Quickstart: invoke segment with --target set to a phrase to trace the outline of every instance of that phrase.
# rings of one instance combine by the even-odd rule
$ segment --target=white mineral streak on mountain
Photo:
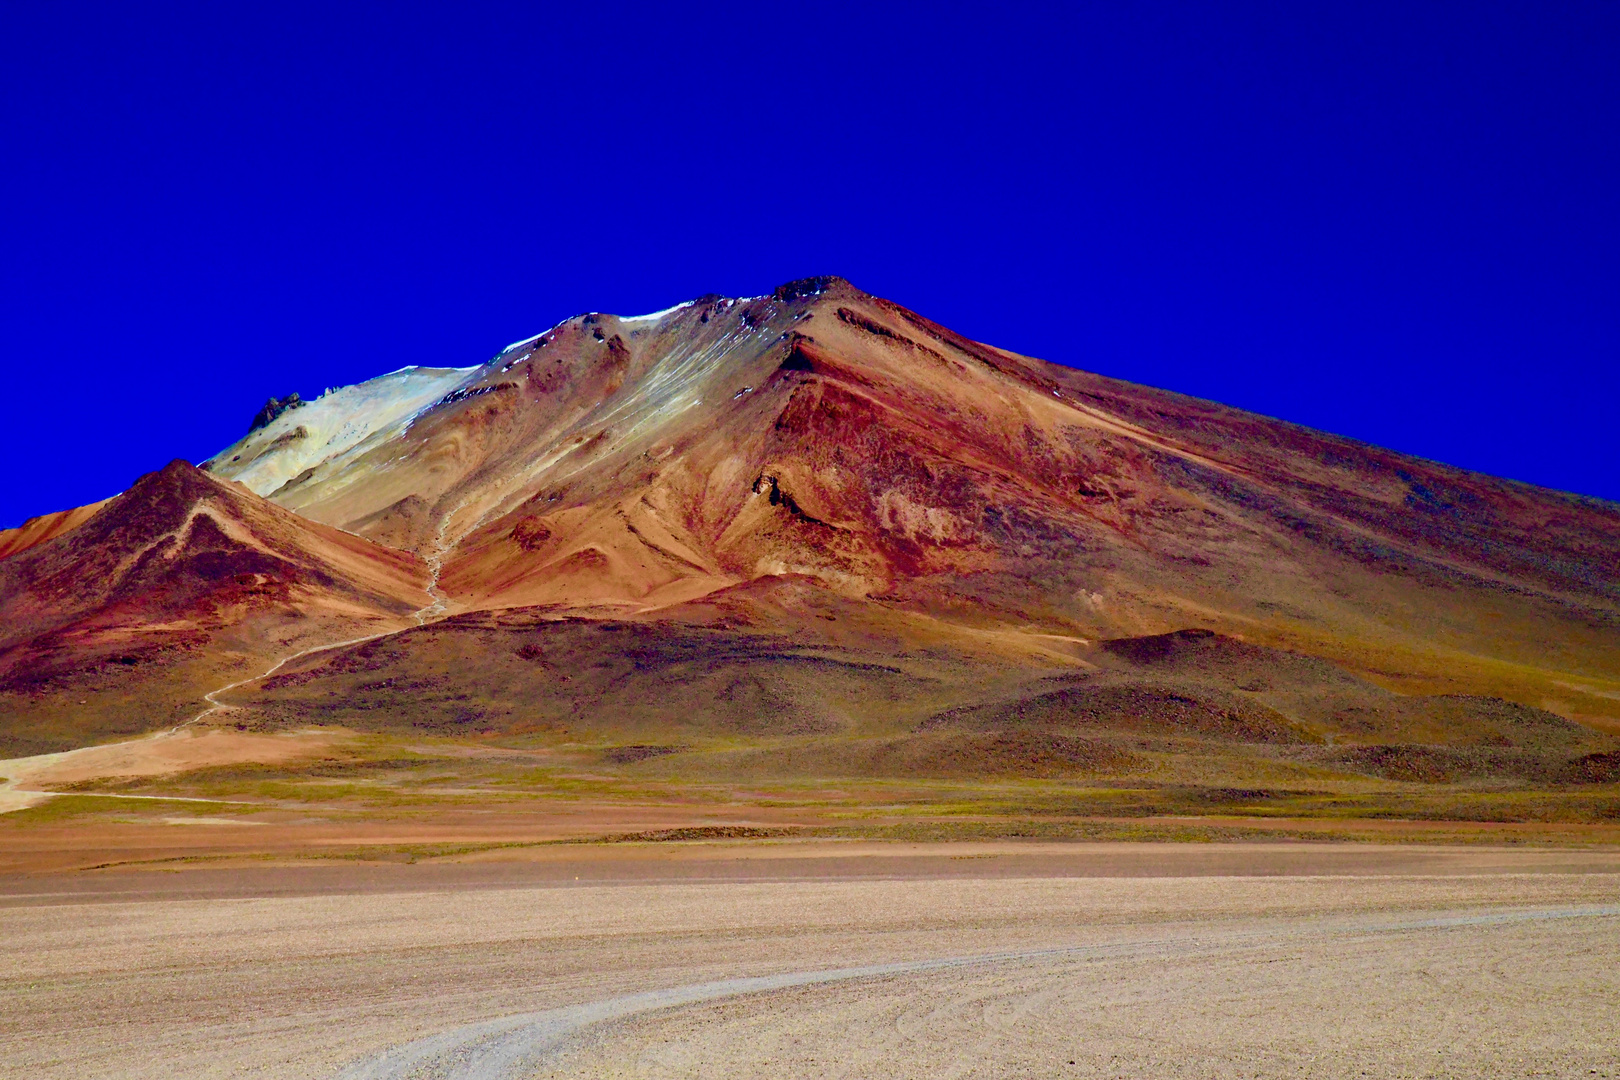
[[[609,316],[622,324],[648,322],[657,322],[674,313],[696,305],[697,301],[689,300],[651,313],[629,316]],[[533,344],[543,337],[572,320],[572,318],[552,325],[545,330],[509,344],[502,349],[496,358],[503,358],[513,352]],[[589,313],[599,315],[606,313]]]
[[[268,496],[306,471],[326,464],[369,441],[384,441],[400,434],[416,414],[458,387],[480,368],[435,368],[410,366],[354,385],[333,390],[299,408],[291,409],[210,459],[208,466],[218,476],[240,482],[261,496]]]
[[[696,301],[687,301],[657,311],[641,315],[631,316],[620,316],[618,320],[622,323],[653,321],[659,320],[675,312],[694,305]]]
[[[581,416],[563,435],[582,435],[603,429],[613,432],[612,444],[589,466],[600,469],[602,460],[627,456],[644,448],[648,440],[703,400],[704,388],[732,374],[725,360],[751,345],[758,349],[776,335],[771,329],[739,326],[728,329],[720,339],[706,344],[676,338],[666,350],[660,350],[644,375],[625,391],[606,399]],[[524,475],[525,482],[544,476],[549,482],[558,482],[587,467],[579,462],[557,468],[559,455],[552,451],[542,456]]]

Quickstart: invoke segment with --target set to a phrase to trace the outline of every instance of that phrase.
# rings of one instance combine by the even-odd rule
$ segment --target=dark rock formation
[[[305,405],[299,394],[295,392],[282,399],[270,397],[265,404],[255,415],[250,425],[249,432],[255,431],[266,426],[285,412]]]

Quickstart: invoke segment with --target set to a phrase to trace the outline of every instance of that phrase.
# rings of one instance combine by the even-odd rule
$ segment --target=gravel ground
[[[952,848],[953,877],[929,872],[938,862],[895,857],[890,874],[724,880],[725,857],[700,881],[661,875],[658,859],[635,853],[637,875],[612,884],[504,878],[498,887],[445,866],[415,892],[378,886],[391,867],[354,867],[351,878],[323,877],[320,891],[272,895],[273,871],[244,872],[234,894],[214,880],[205,899],[175,892],[182,874],[127,878],[115,898],[71,875],[0,908],[0,1077],[321,1077],[417,1040],[499,1018],[559,1009],[600,1022],[566,1024],[514,1074],[553,1077],[968,1077],[1619,1076],[1620,854],[1431,852],[1414,873],[1412,852],[1390,849],[1390,874],[1368,866],[1368,850],[1258,845],[1233,863],[1194,845],[1159,849],[1144,866],[1188,865],[1179,873],[1117,875],[1107,855],[1051,854],[1043,876],[1000,876],[995,852]],[[681,998],[678,988],[773,977],[744,994]],[[891,964],[892,968],[810,983],[805,973]],[[637,1007],[611,1006],[613,999],[648,994]]]

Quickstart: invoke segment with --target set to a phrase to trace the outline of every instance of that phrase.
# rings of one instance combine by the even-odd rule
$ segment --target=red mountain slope
[[[247,674],[309,644],[411,625],[411,612],[426,603],[420,560],[286,511],[238,487],[178,461],[143,478],[76,528],[0,561],[0,693],[5,693],[12,742],[27,742],[29,727],[49,728],[69,712],[83,729],[139,730],[175,720],[231,672]]]
[[[652,317],[579,316],[505,352],[406,423],[319,463],[273,493],[276,503],[442,560],[449,611],[546,605],[584,613],[646,615],[689,603],[770,606],[750,584],[795,577],[924,633],[1045,648],[1053,635],[1102,638],[1203,626],[1323,653],[1439,687],[1457,676],[1476,688],[1514,681],[1520,696],[1564,700],[1575,710],[1613,711],[1607,697],[1559,685],[1620,678],[1620,506],[1465,472],[1248,413],[1011,354],[970,340],[834,277],[797,282],[748,301],[708,297]],[[214,460],[223,476],[251,466],[242,443]],[[274,427],[257,435],[260,456],[276,453]]]
[[[282,414],[206,464],[213,477],[168,469],[149,495],[121,497],[81,528],[0,563],[0,613],[9,619],[8,670],[36,672],[49,634],[201,633],[240,652],[271,656],[338,626],[404,624],[415,565],[380,543],[419,555],[437,594],[425,617],[464,616],[400,638],[394,663],[432,667],[457,702],[485,691],[478,650],[449,640],[535,619],[631,620],[686,643],[694,625],[725,635],[725,663],[746,666],[751,636],[784,674],[744,674],[737,710],[792,700],[801,727],[824,707],[809,659],[784,654],[781,641],[860,652],[850,687],[895,657],[1033,671],[1103,669],[1094,642],[1202,627],[1245,642],[1327,658],[1388,690],[1506,699],[1601,727],[1620,723],[1620,506],[1457,470],[1256,415],[1011,354],[971,340],[837,278],[812,278],[751,299],[706,297],[651,316],[579,315],[474,369],[406,369]],[[947,676],[931,668],[872,700],[919,702]],[[963,695],[992,677],[981,666],[962,678]],[[1290,724],[1317,715],[1290,698]],[[220,481],[240,476],[268,502]],[[500,714],[521,715],[521,694]]]

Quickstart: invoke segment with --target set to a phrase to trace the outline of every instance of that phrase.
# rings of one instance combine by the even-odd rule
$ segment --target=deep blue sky
[[[793,277],[835,272],[979,339],[1053,360],[1207,397],[1475,469],[1620,499],[1620,4],[1108,4],[1057,12],[1058,5],[672,5],[661,15],[615,5],[85,4],[11,1],[0,14],[0,357],[0,420],[12,453],[0,482],[0,524],[111,494],[177,455],[198,461],[236,438],[268,394],[312,393],[412,363],[466,365],[579,310],[640,313],[709,291],[754,295]]]

